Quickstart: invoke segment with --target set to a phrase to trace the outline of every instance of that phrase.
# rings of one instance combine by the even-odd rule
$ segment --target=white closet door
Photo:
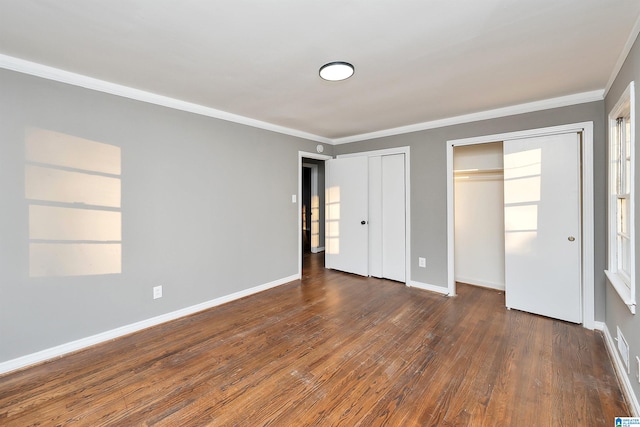
[[[382,183],[382,277],[401,282],[405,282],[406,257],[405,250],[406,233],[405,216],[405,164],[404,153],[381,156]]]
[[[325,262],[326,267],[365,276],[368,275],[368,163],[367,157],[349,157],[329,160],[325,164],[326,195]]]
[[[580,213],[580,143],[578,133],[530,138],[504,142],[505,279],[506,283],[506,303],[507,307],[578,323],[582,323],[581,302],[581,236]]]
[[[368,158],[369,166],[369,275],[374,277],[383,278],[383,249],[382,216],[382,156],[373,156]]]

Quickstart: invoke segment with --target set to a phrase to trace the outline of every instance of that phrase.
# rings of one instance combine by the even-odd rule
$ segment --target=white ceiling
[[[0,0],[0,54],[52,67],[318,136],[320,140],[344,141],[359,135],[556,98],[599,94],[601,99],[640,17],[640,0],[167,0]],[[318,77],[318,67],[331,60],[343,60],[355,64],[355,76],[343,82],[326,82]]]

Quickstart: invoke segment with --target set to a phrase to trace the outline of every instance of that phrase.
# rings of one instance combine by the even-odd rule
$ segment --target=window
[[[609,259],[608,268],[605,272],[611,284],[616,290],[630,310],[635,314],[635,276],[634,229],[633,186],[634,160],[633,152],[634,140],[634,83],[631,82],[614,108],[609,115],[609,192]]]

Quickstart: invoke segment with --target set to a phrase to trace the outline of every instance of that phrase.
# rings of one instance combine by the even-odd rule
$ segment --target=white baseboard
[[[623,362],[617,350],[616,344],[606,324],[602,322],[596,322],[595,329],[600,330],[603,332],[606,348],[613,363],[614,370],[621,386],[626,401],[629,405],[629,409],[633,417],[640,417],[640,404],[637,397],[634,392],[630,380]]]
[[[407,286],[413,287],[429,291],[434,292],[445,295],[449,295],[449,289],[446,287],[439,286],[428,284],[423,283],[415,281],[408,281]]]
[[[480,280],[473,278],[456,277],[454,281],[458,282],[487,288],[504,291],[505,289],[505,283],[498,283]]]
[[[325,251],[325,247],[319,247],[315,248],[311,248],[311,252],[314,253],[318,253],[323,252]]]
[[[0,374],[6,373],[20,369],[74,352],[104,342],[135,332],[189,315],[269,289],[285,284],[298,279],[298,275],[293,275],[281,279],[198,304],[151,318],[94,335],[20,357],[0,363]]]

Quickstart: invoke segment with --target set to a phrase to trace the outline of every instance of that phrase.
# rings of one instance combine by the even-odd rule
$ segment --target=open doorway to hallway
[[[324,160],[302,157],[300,177],[301,183],[300,205],[301,245],[301,259],[304,259],[306,254],[319,254],[323,258],[325,235],[325,167]],[[301,267],[304,269],[304,262]]]

